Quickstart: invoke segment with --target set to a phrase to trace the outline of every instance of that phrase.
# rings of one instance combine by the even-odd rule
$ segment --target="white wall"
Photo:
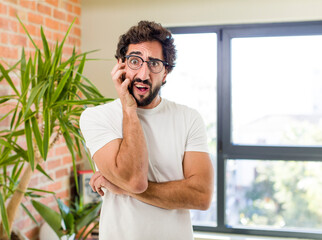
[[[256,23],[279,22],[322,20],[322,0],[133,0],[82,0],[82,52],[97,49],[101,50],[97,53],[90,55],[92,57],[111,59],[108,61],[102,61],[88,62],[85,68],[85,75],[94,82],[94,83],[106,97],[117,97],[110,76],[110,72],[116,62],[114,56],[119,36],[141,20],[152,20],[160,23],[164,26],[185,26],[227,24]]]

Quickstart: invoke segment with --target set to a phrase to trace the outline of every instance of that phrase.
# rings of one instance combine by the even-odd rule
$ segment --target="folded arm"
[[[104,187],[116,194],[127,194],[141,201],[151,205],[166,209],[195,209],[206,210],[210,207],[213,191],[213,168],[208,154],[201,152],[186,152],[184,158],[183,164],[184,172],[184,179],[176,181],[163,182],[161,183],[149,182],[146,191],[138,194],[130,193],[118,188],[107,180],[100,177],[99,172],[92,179],[90,183],[94,191],[98,191],[101,195],[105,194],[99,188]]]

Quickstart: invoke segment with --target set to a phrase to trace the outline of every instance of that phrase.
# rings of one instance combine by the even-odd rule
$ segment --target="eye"
[[[131,65],[137,66],[141,65],[141,62],[139,58],[135,57],[131,57],[129,60]]]
[[[149,63],[150,66],[154,68],[159,67],[161,63],[159,62],[161,61],[155,60],[150,60]]]

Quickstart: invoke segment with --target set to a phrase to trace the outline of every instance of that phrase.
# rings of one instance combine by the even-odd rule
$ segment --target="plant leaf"
[[[83,227],[87,225],[91,222],[97,217],[98,217],[98,213],[101,207],[102,203],[103,202],[99,202],[98,204],[93,206],[89,211],[76,222],[76,231],[78,231]]]
[[[23,203],[20,204],[24,210],[34,223],[38,226],[39,226],[39,224],[34,217],[26,207]]]
[[[55,232],[60,239],[63,235],[63,233],[61,229],[61,222],[62,220],[61,215],[49,207],[37,201],[33,200],[31,200],[31,202],[34,207],[42,217]]]
[[[43,152],[43,144],[40,131],[39,128],[38,123],[35,117],[33,116],[31,119],[32,124],[32,128],[36,141],[38,148],[39,151],[42,157],[44,157]]]
[[[0,66],[0,71],[1,71],[3,76],[7,81],[8,83],[17,95],[19,96],[19,92],[18,91],[13,83],[13,82],[8,73],[5,69],[1,63]]]
[[[31,166],[32,170],[34,170],[34,153],[32,139],[32,133],[30,125],[30,120],[26,120],[25,123],[25,131],[27,146],[28,150],[28,154],[29,162]]]
[[[29,33],[24,25],[18,16],[16,16],[21,25],[26,33],[28,37],[34,46],[37,50],[39,49],[31,37]]]
[[[71,74],[72,68],[69,68],[69,69],[62,79],[60,81],[52,98],[52,102],[54,103],[56,101],[64,87],[69,77],[70,78],[71,78]]]
[[[41,36],[43,44],[43,46],[45,54],[45,58],[47,59],[51,57],[51,56],[47,40],[43,31],[42,25],[41,27]]]
[[[10,231],[8,219],[7,212],[5,207],[5,203],[1,192],[0,193],[0,203],[1,217],[3,225],[5,229],[6,233],[10,240],[10,233],[11,235]]]
[[[54,180],[43,170],[43,168],[38,164],[37,163],[36,169],[39,171],[49,179],[52,181]]]

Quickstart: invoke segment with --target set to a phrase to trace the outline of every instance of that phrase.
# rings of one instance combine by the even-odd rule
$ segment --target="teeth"
[[[142,88],[148,88],[142,85],[136,85],[136,87],[141,89]]]

